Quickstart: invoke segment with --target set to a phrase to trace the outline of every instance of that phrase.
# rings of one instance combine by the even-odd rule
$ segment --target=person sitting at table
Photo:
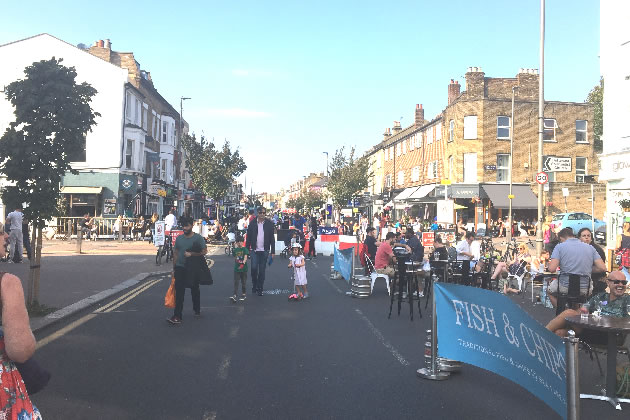
[[[560,242],[554,249],[549,264],[549,272],[555,272],[558,268],[560,272],[557,280],[553,280],[549,286],[548,291],[550,300],[555,308],[557,305],[557,293],[568,294],[569,278],[571,274],[580,276],[580,294],[587,297],[591,292],[593,287],[591,277],[591,272],[606,272],[606,266],[595,249],[574,237],[572,228],[564,228],[557,234]]]
[[[630,303],[630,295],[626,294],[627,281],[625,275],[620,271],[613,271],[606,278],[610,293],[604,292],[594,295],[587,301],[585,305],[589,305],[589,313],[599,310],[601,316],[620,317],[626,318],[630,317],[628,310]],[[553,319],[547,324],[546,328],[561,337],[567,337],[569,328],[566,318],[579,315],[587,310],[584,307],[579,310],[573,309],[567,309]],[[585,330],[578,327],[571,327],[581,339],[591,344],[605,344],[607,341],[607,334],[601,331]]]
[[[417,235],[416,235],[412,226],[407,226],[405,234],[406,241],[404,242],[411,248],[412,256],[412,261],[423,261],[424,255],[424,248]]]
[[[144,218],[141,214],[138,219],[134,225],[132,232],[134,240],[138,239],[139,240],[144,238],[145,230],[145,223]]]
[[[369,226],[366,231],[366,237],[364,241],[364,245],[366,250],[366,253],[372,262],[374,262],[378,247],[383,243],[376,240],[377,233],[376,228]]]
[[[531,261],[531,257],[525,244],[519,244],[517,250],[517,254],[513,260],[509,261],[509,265],[507,262],[499,262],[496,267],[492,276],[491,275],[491,280],[496,280],[499,276],[499,292],[504,294],[513,293],[517,294],[520,290],[512,288],[514,282],[510,281],[509,276],[506,280],[503,274],[511,274],[516,275],[520,267],[523,262],[530,263]],[[518,287],[517,283],[516,287]]]
[[[408,252],[412,252],[409,246],[395,242],[395,233],[391,232],[388,232],[384,241],[381,243],[376,252],[374,265],[377,273],[387,275],[393,280],[395,272],[393,265],[396,261],[393,251],[393,247],[404,247]]]

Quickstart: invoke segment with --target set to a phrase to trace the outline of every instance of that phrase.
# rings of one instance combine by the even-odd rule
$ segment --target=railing
[[[67,239],[76,237],[77,231],[83,222],[84,217],[57,217],[48,222],[43,235],[48,239]],[[96,229],[92,234],[98,239],[114,239],[114,225],[117,219],[111,218],[95,217],[93,220]],[[123,218],[121,228],[123,236],[130,235],[136,219]]]

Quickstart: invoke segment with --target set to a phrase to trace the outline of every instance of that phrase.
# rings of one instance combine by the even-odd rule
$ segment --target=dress
[[[26,390],[24,382],[14,363],[8,357],[5,351],[4,336],[0,329],[0,420],[41,420],[42,418],[38,410],[31,402]]]
[[[305,266],[297,267],[294,266],[294,284],[298,286],[305,285],[307,284],[306,271]],[[304,261],[304,257],[301,255],[297,256],[292,256],[288,259],[294,264],[302,264]]]

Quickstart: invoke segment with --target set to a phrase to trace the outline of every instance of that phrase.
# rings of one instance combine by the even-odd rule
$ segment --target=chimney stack
[[[383,141],[386,141],[391,135],[390,128],[386,128],[385,132],[383,133],[384,139],[383,137]]]
[[[469,67],[465,76],[466,78],[466,93],[468,98],[473,99],[481,99],[485,97],[485,73],[483,72],[481,67]]]
[[[459,97],[460,93],[461,86],[458,81],[454,81],[452,78],[448,87],[448,106],[452,103]]]
[[[424,123],[424,110],[422,104],[417,104],[416,106],[414,123],[416,127],[421,127]]]
[[[395,135],[401,131],[402,131],[402,129],[400,121],[394,121],[394,125],[392,130],[394,135]]]

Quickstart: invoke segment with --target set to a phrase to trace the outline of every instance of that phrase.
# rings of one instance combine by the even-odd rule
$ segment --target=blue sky
[[[458,79],[464,88],[464,74],[469,66],[482,67],[488,77],[514,77],[520,68],[538,68],[539,40],[539,0],[514,2],[502,0],[472,1],[323,1],[316,2],[282,1],[125,2],[112,0],[95,3],[33,0],[28,2],[5,2],[2,7],[0,44],[45,32],[71,43],[92,44],[95,40],[109,38],[115,51],[133,51],[142,68],[151,72],[156,88],[177,108],[180,96],[193,97],[185,103],[184,116],[193,131],[221,142],[226,138],[241,150],[249,167],[246,173],[249,191],[252,181],[254,191],[275,191],[314,171],[325,171],[325,154],[344,146],[365,150],[380,141],[384,130],[402,117],[403,127],[413,122],[415,104],[423,103],[426,120],[434,117],[446,106],[449,79]],[[599,79],[599,2],[591,0],[547,0],[545,72],[545,96],[547,100],[582,101]]]

